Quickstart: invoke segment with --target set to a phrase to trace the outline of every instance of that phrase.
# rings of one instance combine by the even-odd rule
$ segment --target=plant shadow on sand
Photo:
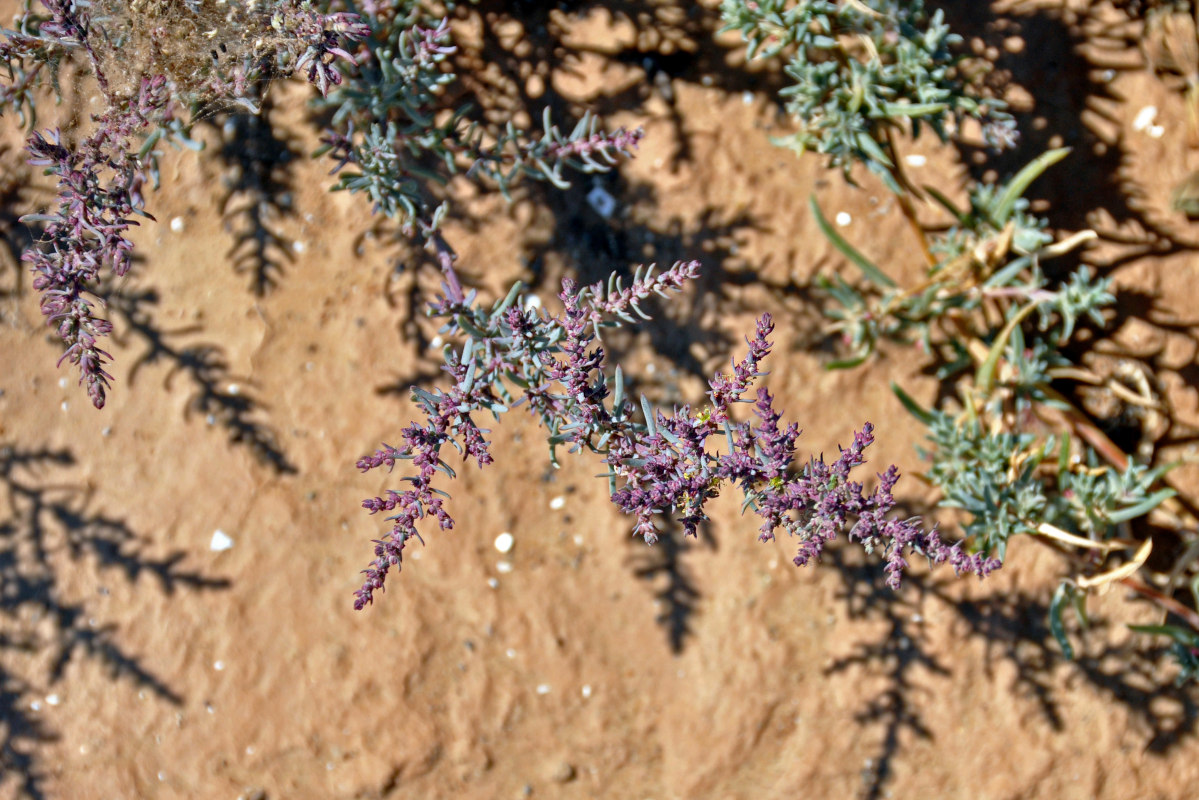
[[[195,326],[167,332],[158,327],[152,310],[161,301],[157,291],[126,284],[118,289],[106,282],[97,292],[116,319],[114,338],[123,345],[144,348],[128,372],[131,387],[141,367],[165,362],[170,368],[163,387],[168,388],[176,375],[183,375],[191,385],[192,391],[186,413],[202,417],[208,425],[224,429],[228,435],[230,444],[247,448],[261,464],[269,467],[277,474],[294,474],[297,470],[280,444],[277,433],[260,419],[263,403],[254,397],[250,379],[232,375],[220,346],[204,343],[179,344],[174,340],[189,337],[203,329]]]
[[[1162,687],[1162,675],[1168,672],[1168,650],[1163,647],[1146,647],[1135,639],[1120,646],[1100,643],[1111,624],[1092,617],[1088,631],[1081,634],[1083,646],[1074,661],[1066,661],[1050,630],[1048,604],[1040,592],[998,590],[978,599],[959,599],[952,576],[908,573],[898,595],[885,586],[882,564],[867,561],[853,548],[838,546],[826,550],[825,563],[841,577],[840,596],[852,620],[886,623],[878,635],[855,644],[850,654],[834,658],[826,675],[862,670],[887,677],[884,687],[864,699],[855,720],[873,735],[876,744],[863,747],[868,755],[860,797],[873,800],[888,796],[886,785],[893,775],[895,763],[903,757],[903,740],[910,735],[931,741],[936,735],[922,719],[913,698],[937,694],[937,683],[960,681],[950,659],[937,657],[927,642],[924,617],[933,603],[952,611],[957,621],[966,625],[966,638],[985,643],[988,677],[1001,662],[1014,668],[1011,690],[1037,703],[1043,723],[1058,732],[1068,726],[1061,700],[1080,683],[1090,684],[1130,717],[1129,736],[1139,739],[1145,751],[1164,755],[1194,733],[1199,722],[1199,702],[1195,687]]]
[[[13,779],[18,791],[32,798],[46,798],[47,767],[32,755],[38,743],[53,741],[55,736],[39,710],[54,703],[53,688],[62,680],[69,663],[78,656],[104,665],[114,680],[127,680],[170,704],[180,705],[184,697],[155,674],[146,657],[130,652],[121,646],[118,627],[98,621],[88,603],[74,599],[67,586],[67,571],[86,563],[96,574],[96,592],[107,594],[99,576],[115,572],[132,584],[144,575],[154,580],[166,596],[182,589],[201,591],[229,588],[229,581],[182,567],[186,555],[179,549],[163,556],[153,555],[126,522],[93,509],[97,504],[86,487],[60,481],[76,462],[70,451],[15,447],[0,444],[0,587],[0,610],[7,631],[0,637],[0,720],[0,788]]]
[[[270,94],[259,97],[259,113],[223,113],[205,120],[218,132],[219,146],[214,150],[224,167],[221,178],[223,191],[219,199],[224,226],[235,239],[227,255],[237,273],[250,276],[249,288],[255,297],[264,297],[276,287],[295,258],[296,244],[279,231],[285,223],[295,218],[294,197],[296,186],[292,165],[300,155],[296,141],[271,120],[274,105]]]

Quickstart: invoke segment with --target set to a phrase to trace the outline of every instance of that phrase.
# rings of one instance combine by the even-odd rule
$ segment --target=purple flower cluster
[[[294,2],[280,4],[272,19],[272,27],[286,33],[289,38],[303,44],[304,48],[295,62],[295,70],[306,74],[307,80],[318,88],[323,97],[328,95],[329,87],[342,84],[342,75],[334,68],[334,62],[339,59],[355,65],[355,58],[339,44],[341,37],[353,41],[360,41],[371,34],[371,28],[355,13],[340,13],[322,14],[306,2],[298,5]]]
[[[113,38],[88,13],[89,4],[60,0],[41,0],[50,17],[36,20],[28,9],[22,25],[36,26],[37,37],[5,30],[0,57],[17,84],[0,92],[0,102],[19,105],[43,60],[52,57],[38,48],[83,49],[108,107],[95,119],[96,131],[74,147],[64,141],[60,130],[32,133],[27,144],[31,164],[43,167],[58,179],[58,208],[54,213],[26,215],[23,221],[46,223],[43,241],[23,254],[35,275],[33,285],[41,294],[41,310],[67,347],[60,360],[75,364],[95,408],[103,408],[112,377],[103,367],[112,357],[97,341],[112,332],[112,324],[97,316],[87,289],[105,268],[120,277],[130,268],[132,243],[126,235],[136,214],[149,218],[141,192],[148,173],[145,160],[133,143],[134,137],[172,121],[171,109],[185,99],[181,88],[162,74],[142,79],[135,90],[117,92],[102,69],[102,54],[112,61]],[[339,36],[356,41],[370,34],[370,28],[354,13],[321,14],[307,2],[288,0],[277,5],[269,21],[281,53],[286,53],[323,94],[342,78],[332,65],[337,58],[353,63],[353,57],[338,45]],[[258,60],[246,59],[234,69],[232,78],[214,74],[203,89],[210,94],[243,99]],[[26,58],[35,62],[31,68],[24,65]]]
[[[519,286],[488,312],[476,305],[474,292],[459,300],[443,298],[433,312],[449,320],[442,332],[464,334],[468,340],[460,355],[448,349],[446,369],[457,383],[447,392],[413,391],[428,420],[424,426],[413,424],[404,431],[404,448],[387,446],[357,463],[363,471],[412,459],[420,471],[409,490],[364,501],[369,512],[394,511],[392,531],[376,543],[375,556],[354,604],[359,609],[372,602],[391,567],[400,568],[405,543],[418,535],[417,522],[434,515],[443,530],[452,527],[441,493],[431,485],[437,470],[453,477],[453,470],[441,458],[441,447],[448,443],[481,467],[492,462],[485,434],[470,417],[473,412],[490,411],[495,415],[524,402],[548,429],[550,445],[570,443],[572,452],[586,449],[603,455],[609,470],[612,502],[635,519],[633,532],[651,544],[658,539],[654,516],[672,513],[690,536],[706,518],[704,507],[726,483],[737,485],[744,497],[743,509],[752,508],[763,521],[758,539],[769,542],[780,528],[799,539],[797,567],[819,558],[825,545],[842,531],[868,549],[884,552],[888,585],[898,589],[909,552],[925,556],[934,564],[949,562],[958,574],[985,576],[1000,565],[997,560],[964,553],[961,543],[946,545],[935,531],[924,531],[918,518],[899,520],[888,517],[896,502],[892,492],[899,475],[894,465],[879,475],[879,485],[869,494],[848,476],[865,462],[864,451],[873,441],[873,427],[868,422],[831,466],[820,457],[797,469],[794,448],[800,432],[794,423],[782,426],[770,392],[760,387],[753,402],[757,423],[736,421],[731,406],[744,402],[771,348],[772,319],[761,316],[746,356],[710,382],[710,405],[695,414],[685,405],[668,414],[655,410],[642,398],[643,423],[633,421],[634,405],[625,399],[619,367],[612,391],[604,370],[605,354],[597,342],[600,326],[632,320],[640,302],[652,295],[676,291],[698,274],[698,263],[679,263],[660,275],[638,273],[628,290],[615,281],[578,290],[568,279],[560,296],[565,310],[558,317],[526,308],[519,301]],[[724,449],[708,449],[713,436]]]
[[[548,145],[547,152],[550,158],[556,160],[577,159],[587,165],[600,167],[599,157],[610,166],[618,163],[617,154],[626,154],[637,148],[643,136],[643,130],[639,128],[630,131],[622,127],[608,133],[596,132],[572,141],[552,142]]]
[[[436,27],[426,28],[419,25],[412,25],[409,41],[412,43],[414,59],[422,64],[436,63],[457,52],[458,48],[450,43],[450,30],[448,18],[441,18]]]
[[[86,289],[106,267],[119,277],[126,273],[131,263],[132,242],[125,236],[136,214],[146,215],[141,190],[145,177],[141,160],[129,150],[129,140],[139,130],[158,121],[167,108],[168,96],[164,78],[143,79],[137,99],[125,108],[102,115],[98,129],[75,148],[65,145],[59,130],[32,134],[27,144],[30,162],[58,177],[58,208],[55,213],[26,215],[22,220],[46,222],[43,244],[27,251],[23,257],[35,274],[33,287],[42,293],[41,310],[67,347],[59,363],[66,359],[80,368],[80,379],[96,408],[103,408],[110,376],[102,367],[112,356],[98,346],[97,339],[112,332],[111,323],[96,316]]]

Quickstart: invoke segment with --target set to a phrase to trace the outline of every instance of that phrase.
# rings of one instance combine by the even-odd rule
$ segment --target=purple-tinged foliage
[[[103,408],[112,376],[103,368],[112,358],[97,342],[112,331],[112,324],[97,315],[88,289],[105,269],[120,277],[130,268],[133,244],[126,235],[138,215],[153,219],[144,209],[142,187],[154,167],[152,145],[170,124],[177,134],[183,127],[172,111],[193,101],[222,97],[245,100],[250,84],[270,67],[264,51],[253,58],[233,59],[235,65],[228,75],[218,69],[197,83],[194,75],[161,74],[156,70],[120,89],[114,79],[139,75],[140,69],[106,75],[105,67],[131,67],[123,61],[129,37],[102,27],[122,22],[89,14],[90,4],[65,0],[40,0],[50,16],[42,17],[27,9],[20,21],[21,32],[4,31],[0,47],[0,62],[13,85],[0,87],[0,104],[14,107],[26,118],[33,120],[33,93],[42,67],[73,51],[83,51],[105,102],[105,112],[93,118],[95,130],[75,146],[64,140],[60,130],[31,133],[26,147],[33,163],[58,179],[58,208],[51,213],[26,215],[24,221],[46,223],[43,240],[22,256],[35,274],[33,285],[41,294],[41,309],[66,346],[61,359],[76,365],[94,407]],[[227,21],[261,25],[277,62],[271,75],[302,71],[323,94],[343,79],[333,65],[338,59],[354,65],[354,58],[338,44],[340,39],[360,40],[372,31],[355,13],[322,13],[305,0],[284,0],[269,12],[243,8]],[[161,36],[165,28],[155,28],[151,34]]]
[[[356,63],[354,57],[339,45],[339,38],[360,41],[371,34],[371,29],[356,13],[341,13],[322,14],[308,4],[283,3],[273,16],[272,27],[305,46],[295,63],[295,71],[304,73],[308,82],[316,86],[323,96],[327,96],[330,87],[342,84],[342,75],[334,68],[334,62],[339,59],[352,65]]]
[[[736,484],[744,496],[743,509],[751,508],[763,519],[759,539],[768,542],[780,528],[799,539],[798,567],[819,558],[824,546],[842,531],[868,549],[884,551],[888,585],[898,589],[908,553],[922,554],[935,564],[948,561],[958,574],[985,576],[1000,565],[997,560],[964,553],[959,543],[949,547],[935,531],[925,532],[918,518],[898,520],[887,517],[896,503],[892,492],[899,475],[894,465],[879,475],[879,486],[870,494],[848,476],[865,462],[864,451],[873,441],[873,427],[868,422],[832,465],[815,458],[799,469],[795,465],[796,424],[782,426],[770,392],[759,387],[753,407],[758,423],[735,421],[731,406],[744,402],[771,348],[772,319],[762,315],[746,356],[710,382],[710,405],[695,414],[685,405],[666,415],[641,398],[642,423],[633,421],[635,406],[624,397],[622,372],[617,366],[610,391],[598,329],[643,316],[638,304],[652,295],[676,291],[698,274],[698,262],[678,263],[659,276],[639,270],[628,290],[617,280],[579,290],[568,279],[560,296],[565,310],[557,317],[522,305],[518,286],[488,312],[476,304],[474,291],[457,299],[443,297],[432,312],[448,321],[441,331],[467,337],[461,352],[446,347],[446,369],[456,382],[448,392],[412,390],[427,419],[404,430],[405,447],[386,446],[357,463],[363,471],[411,459],[420,472],[407,478],[412,488],[363,501],[369,512],[391,511],[392,530],[376,543],[375,556],[354,604],[359,609],[370,603],[392,567],[400,568],[407,541],[420,538],[417,523],[432,515],[444,531],[454,525],[432,480],[439,470],[452,478],[455,472],[440,456],[447,443],[481,467],[492,462],[485,431],[471,416],[489,410],[494,416],[525,402],[547,428],[550,446],[569,443],[572,452],[586,449],[605,456],[614,505],[635,519],[633,532],[652,545],[657,539],[654,515],[672,513],[690,536],[707,517],[703,509],[725,483]],[[712,438],[725,449],[708,449]]]
[[[33,285],[42,295],[41,310],[67,347],[59,363],[66,359],[80,368],[80,379],[96,408],[102,408],[111,377],[102,366],[112,357],[96,343],[113,330],[109,322],[96,316],[93,302],[87,298],[88,288],[105,267],[120,277],[129,269],[133,244],[125,233],[138,222],[130,218],[138,214],[146,216],[141,190],[145,177],[142,161],[130,148],[130,138],[146,127],[156,123],[167,110],[168,96],[164,78],[143,79],[137,100],[123,110],[111,111],[98,119],[99,128],[75,148],[65,145],[59,130],[31,134],[27,147],[32,165],[45,167],[47,173],[57,176],[59,205],[56,213],[28,215],[22,220],[46,222],[42,244],[27,251],[23,257],[35,274]]]

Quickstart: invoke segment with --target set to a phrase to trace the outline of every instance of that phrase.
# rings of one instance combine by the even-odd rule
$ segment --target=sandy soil
[[[1006,568],[984,584],[920,570],[897,596],[885,589],[876,563],[850,547],[836,548],[819,568],[794,569],[788,542],[762,545],[732,499],[719,503],[699,542],[672,533],[653,549],[632,541],[587,458],[550,471],[538,429],[516,412],[495,427],[494,468],[464,468],[452,487],[456,530],[430,536],[372,610],[354,613],[351,596],[383,525],[357,505],[396,482],[355,471],[354,462],[413,418],[406,386],[437,378],[431,328],[411,310],[437,283],[427,263],[397,244],[360,198],[326,193],[328,165],[305,158],[318,144],[300,106],[305,87],[276,85],[265,121],[219,115],[201,131],[208,151],[170,155],[137,246],[143,260],[112,295],[117,386],[105,411],[95,412],[57,357],[25,274],[6,261],[0,274],[0,714],[0,797],[93,798],[971,798],[1187,798],[1199,791],[1196,690],[1174,688],[1165,654],[1129,635],[1123,623],[1157,618],[1116,591],[1097,599],[1076,662],[1064,661],[1046,626],[1046,605],[1064,565],[1034,542],[1014,541]],[[844,266],[809,218],[807,196],[853,219],[844,231],[897,278],[915,279],[921,264],[898,210],[882,188],[864,177],[861,190],[768,142],[788,125],[772,104],[777,75],[746,75],[711,34],[712,14],[669,4],[610,4],[581,18],[530,9],[523,25],[486,9],[488,24],[463,20],[459,34],[485,66],[468,85],[490,115],[537,114],[547,102],[566,121],[590,107],[612,124],[645,127],[640,155],[611,176],[581,179],[565,194],[531,186],[511,204],[456,183],[450,233],[468,281],[494,296],[521,278],[550,296],[565,273],[593,279],[637,262],[701,258],[707,276],[645,328],[614,338],[614,349],[644,377],[638,389],[663,402],[700,397],[703,376],[727,363],[757,312],[774,312],[781,332],[767,380],[813,452],[834,452],[867,419],[880,429],[872,460],[918,474],[920,434],[887,387],[893,379],[927,402],[938,389],[912,352],[889,348],[870,370],[827,373],[809,279]],[[966,175],[1008,171],[1050,145],[1070,144],[1076,153],[1031,193],[1062,229],[1096,228],[1102,237],[1085,259],[1115,278],[1121,301],[1110,332],[1091,346],[1088,359],[1132,358],[1150,368],[1173,414],[1153,449],[1159,461],[1184,453],[1199,426],[1195,334],[1197,229],[1169,207],[1170,190],[1199,160],[1184,144],[1182,95],[1147,73],[1117,10],[1075,2],[1000,3],[988,10],[966,1],[947,4],[952,22],[998,66],[997,77],[1017,106],[1025,140],[1017,155],[976,165],[974,148],[908,144],[928,161],[913,176],[960,194]],[[13,148],[3,153],[5,238],[24,244],[14,216],[51,198]],[[606,221],[584,199],[596,184],[617,198],[618,212]],[[913,476],[899,485],[912,510],[927,511],[930,497]],[[1146,105],[1157,106],[1160,139],[1132,126]],[[1199,469],[1176,470],[1174,484],[1196,497]],[[507,557],[492,546],[503,530],[516,538]],[[232,538],[229,550],[210,549],[216,530]],[[4,120],[6,141],[19,142],[15,119]]]

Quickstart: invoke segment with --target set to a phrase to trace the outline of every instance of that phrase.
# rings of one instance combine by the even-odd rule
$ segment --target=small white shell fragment
[[[753,92],[749,91],[744,91],[742,95],[742,101],[744,105],[751,105],[754,101],[755,97]]]
[[[556,496],[551,500],[549,505],[552,510],[558,510],[562,509],[565,505],[565,496]]]
[[[218,529],[214,531],[210,544],[210,550],[217,552],[231,549],[234,543],[232,538],[222,530]]]
[[[542,300],[538,295],[532,294],[525,299],[524,307],[526,311],[530,311],[542,307]]]
[[[51,706],[56,706],[60,703],[60,699],[59,695],[55,694],[49,694],[45,699],[47,704]]]
[[[1164,134],[1164,127],[1159,125],[1150,125],[1146,131],[1151,138],[1160,139]]]
[[[497,536],[494,543],[495,549],[502,553],[506,553],[510,552],[514,544],[514,538],[510,532],[503,532]]]
[[[1132,124],[1133,129],[1137,131],[1144,131],[1153,124],[1158,112],[1156,106],[1149,105],[1142,108],[1137,114]]]
[[[843,227],[848,226],[852,221],[851,215],[847,212],[842,211],[836,214],[835,219],[837,225]]]
[[[59,379],[58,384],[60,388],[66,388],[68,383],[67,377],[63,377]]]
[[[181,216],[177,216],[171,219],[170,226],[171,230],[176,233],[184,232],[185,224],[184,220]]]
[[[610,218],[616,209],[616,200],[612,195],[600,186],[596,186],[587,194],[586,198],[589,205],[601,216],[606,219]]]
[[[502,574],[506,574],[511,572],[513,568],[511,562],[505,561],[501,561],[496,564],[496,571]]]
[[[218,660],[213,663],[213,669],[217,671],[223,671],[225,667],[225,662]]]
[[[440,335],[436,335],[430,342],[430,348],[434,349],[438,349],[442,347],[444,343],[443,339]]]
[[[499,585],[499,581],[493,577],[489,578],[487,582],[489,587],[493,589],[497,589]]]
[[[592,687],[588,684],[584,684],[581,689],[581,693],[583,698],[590,698],[592,691]]]
[[[69,410],[69,402],[64,400],[61,404],[61,410],[65,412]]]
[[[537,693],[541,695],[545,695],[549,693],[551,689],[549,684],[541,683],[536,688]]]
[[[306,242],[296,240],[292,245],[294,252],[299,253],[305,252],[306,248]]]
[[[922,167],[927,163],[927,159],[924,155],[918,154],[910,154],[905,157],[905,161],[909,166],[916,167]]]
[[[516,656],[516,652],[513,648],[509,648],[505,651],[505,655],[510,659],[514,659]]]
[[[232,396],[237,396],[240,392],[240,388],[239,384],[235,383],[230,383],[227,388],[227,393]]]

